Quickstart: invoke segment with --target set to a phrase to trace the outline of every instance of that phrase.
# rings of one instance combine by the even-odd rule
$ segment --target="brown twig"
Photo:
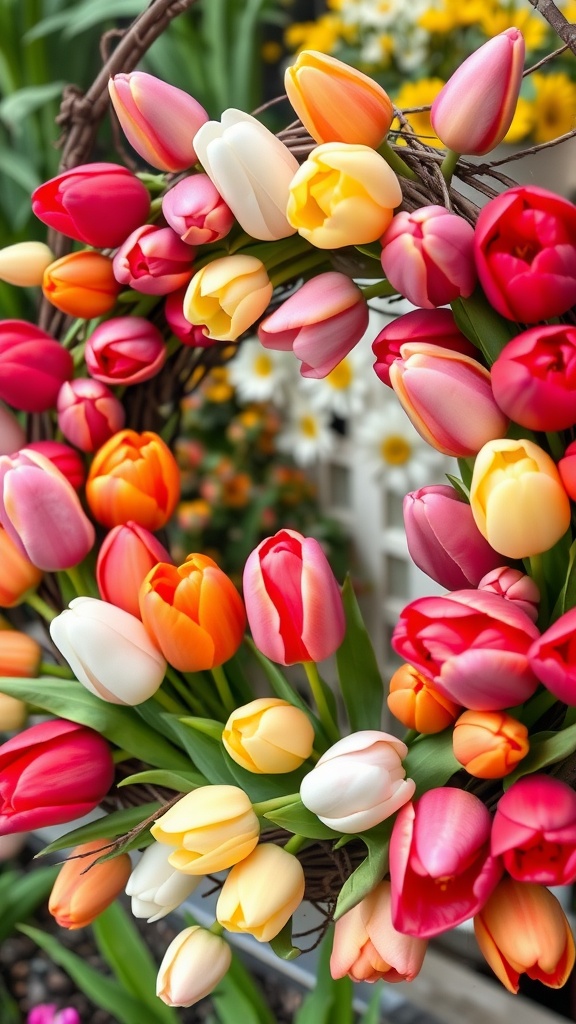
[[[534,8],[549,24],[572,52],[576,55],[576,25],[570,23],[558,8],[553,0],[528,0]]]

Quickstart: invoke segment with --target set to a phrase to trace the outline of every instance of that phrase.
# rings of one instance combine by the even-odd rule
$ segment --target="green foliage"
[[[530,751],[514,771],[504,779],[504,789],[508,788],[518,779],[525,775],[541,771],[545,768],[569,757],[576,751],[576,723],[557,732],[545,731],[533,734],[530,738]]]
[[[102,845],[105,845],[106,840],[111,840],[124,834],[135,828],[161,806],[158,801],[113,812],[76,828],[47,845],[41,852],[39,856],[43,856],[79,845],[93,840],[102,838]]]
[[[36,909],[41,904],[47,899],[59,870],[57,866],[44,866],[33,871],[24,873],[15,868],[5,868],[0,875],[0,904],[2,911],[0,918],[0,942],[4,942],[14,930],[18,922],[26,921]]]
[[[389,841],[393,822],[388,818],[385,822],[357,836],[367,847],[368,855],[346,881],[340,890],[334,917],[337,919],[358,904],[382,879],[388,869],[388,857]]]
[[[326,934],[320,947],[315,987],[304,999],[294,1018],[294,1024],[352,1024],[353,1020],[352,1000],[353,996],[353,983],[348,977],[334,980],[331,976],[329,967],[333,935],[331,931]]]
[[[347,625],[344,641],[336,653],[340,688],[345,704],[351,731],[380,728],[381,722],[384,689],[382,680],[374,652],[349,577],[346,577],[342,592]]]

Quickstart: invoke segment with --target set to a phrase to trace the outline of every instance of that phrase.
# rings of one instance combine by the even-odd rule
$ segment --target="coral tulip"
[[[142,583],[139,594],[140,612],[145,628],[171,665],[181,671],[192,672],[220,666],[234,655],[242,642],[246,621],[243,602],[233,583],[210,557],[200,554],[190,554],[183,565],[160,563],[150,570]]]
[[[277,698],[265,697],[256,699],[234,710],[227,721],[222,734],[222,742],[230,757],[243,768],[257,774],[276,774],[290,772],[298,768],[311,754],[314,741],[314,728],[305,712],[284,700]]]
[[[511,716],[502,712],[490,711],[465,711],[455,722],[452,739],[454,756],[469,774],[477,778],[501,778],[511,773],[529,751],[528,731],[526,726]]]
[[[87,339],[85,351],[86,366],[90,375],[96,380],[111,385],[130,385],[149,380],[157,374],[165,362],[167,353],[163,338],[158,328],[144,317],[129,316],[111,318],[98,325]]]
[[[196,253],[195,249],[183,242],[172,228],[159,226],[152,224],[144,224],[131,233],[116,252],[113,259],[113,271],[115,279],[123,285],[147,295],[164,295],[181,287],[190,280],[193,270],[193,261]]]
[[[14,408],[28,412],[43,412],[54,406],[61,385],[72,377],[74,368],[71,355],[56,339],[35,325],[22,320],[2,320],[0,324],[0,398]]]
[[[478,351],[457,327],[451,309],[416,309],[395,318],[379,332],[372,344],[372,350],[376,358],[374,370],[379,379],[384,383],[391,387],[389,371],[391,363],[400,356],[400,346],[407,342],[430,345],[437,345],[445,349],[450,349],[471,357],[477,356]]]
[[[194,275],[185,294],[183,304],[184,317],[192,324],[203,327],[208,338],[225,341],[234,341],[254,324],[265,311],[271,299],[273,288],[263,263],[257,257],[237,254],[213,260]]]
[[[560,325],[534,327],[518,335],[508,342],[491,367],[491,382],[495,400],[511,419],[522,426],[535,431],[557,431],[569,428],[574,424],[576,396],[576,326]]]
[[[501,566],[484,575],[477,584],[479,590],[483,590],[497,594],[512,602],[529,616],[533,622],[537,622],[540,598],[540,591],[534,579],[518,570],[507,566]]]
[[[41,581],[43,574],[42,570],[35,566],[26,555],[22,552],[20,544],[16,542],[4,528],[0,525],[0,608],[6,608],[13,607],[21,603],[29,592],[35,590]]]
[[[42,650],[38,642],[31,636],[26,633],[11,629],[1,629],[0,634],[0,677],[33,677],[37,676],[42,658]]]
[[[47,244],[37,241],[23,241],[0,249],[0,280],[21,287],[41,286],[45,269],[54,261],[54,256]]]
[[[44,274],[42,288],[45,298],[59,310],[71,316],[89,320],[103,315],[110,311],[114,306],[121,287],[114,275],[112,258],[88,249],[67,254],[49,265]]]
[[[162,200],[162,212],[169,225],[187,244],[195,246],[212,243],[227,236],[234,224],[234,215],[207,174],[198,173],[185,178],[177,183],[166,192]]]
[[[130,875],[131,863],[129,855],[124,853],[100,863],[95,863],[106,850],[101,848],[105,845],[100,838],[73,848],[72,853],[59,872],[49,898],[48,909],[60,927],[72,930],[86,927],[114,901],[123,890]]]
[[[563,485],[569,497],[576,502],[576,442],[571,442],[567,447],[563,456],[559,461],[557,465],[558,470]]]
[[[169,1006],[190,1006],[202,999],[212,991],[225,975],[231,963],[232,957],[231,949],[223,938],[199,926],[191,926],[180,932],[169,945],[160,966],[157,980],[156,995]]]
[[[104,383],[88,378],[77,378],[62,385],[57,400],[58,426],[65,438],[82,451],[91,452],[102,446],[109,438],[124,426],[125,410],[122,404]]]
[[[151,569],[160,562],[171,562],[170,554],[155,536],[148,530],[129,520],[126,524],[116,526],[109,532],[100,546],[96,566],[96,576],[100,595],[103,600],[119,607],[134,616],[140,617],[139,596],[140,586]]]
[[[459,712],[459,706],[436,690],[429,680],[409,664],[404,664],[394,672],[390,680],[387,702],[390,712],[407,728],[414,729],[421,733],[432,734],[443,730],[453,723]]]
[[[538,678],[556,698],[571,706],[576,706],[576,608],[572,608],[557,619],[531,646],[528,653],[531,668]]]
[[[132,872],[125,889],[127,895],[131,897],[131,908],[133,916],[151,923],[161,919],[181,905],[197,887],[202,879],[198,876],[186,875],[172,867],[169,862],[170,848],[161,843],[156,842],[146,848]]]
[[[493,855],[502,857],[505,869],[515,880],[539,883],[549,886],[570,885],[576,878],[576,792],[566,783],[549,775],[538,774],[521,777],[500,797],[492,825],[491,846]]]
[[[216,911],[217,920],[228,931],[251,935],[260,942],[268,942],[279,933],[302,901],[304,895],[305,881],[303,868],[294,855],[271,843],[261,843],[248,856],[234,866],[226,877],[217,902]]]

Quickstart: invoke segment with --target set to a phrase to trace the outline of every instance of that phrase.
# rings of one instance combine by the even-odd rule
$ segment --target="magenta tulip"
[[[521,323],[532,323],[565,313],[576,301],[576,206],[565,198],[535,186],[519,186],[507,190],[486,204],[480,212],[475,229],[474,252],[480,282],[490,303],[501,315]]]
[[[498,567],[488,572],[477,584],[478,589],[496,594],[505,598],[513,603],[530,617],[533,622],[537,622],[540,599],[540,592],[538,586],[533,578],[512,567],[499,565]]]
[[[473,253],[474,230],[468,222],[438,204],[421,207],[410,213],[403,211],[397,214],[381,239],[381,262],[384,273],[391,285],[413,304],[428,309],[445,305],[460,297],[468,297],[474,289],[477,277]]]
[[[26,443],[27,449],[37,452],[50,460],[53,464],[66,478],[77,492],[83,485],[86,477],[86,472],[83,460],[79,452],[66,443],[46,440],[31,442]]]
[[[531,646],[528,653],[531,668],[537,677],[556,698],[571,706],[576,706],[576,608],[572,608],[553,623]]]
[[[169,225],[185,243],[195,246],[212,243],[225,237],[230,231],[235,220],[234,216],[207,174],[199,173],[185,178],[172,187],[164,196],[162,202],[162,212]]]
[[[400,356],[400,346],[408,342],[423,343],[427,345],[437,345],[443,348],[452,350],[474,358],[478,351],[457,327],[451,310],[443,309],[417,309],[395,318],[381,330],[371,346],[376,359],[373,370],[382,382],[391,387],[389,371],[391,363]]]
[[[161,227],[151,224],[146,224],[132,232],[120,247],[113,259],[113,270],[116,280],[121,284],[147,295],[164,295],[179,288],[188,282],[192,275],[195,250],[180,239],[178,235],[169,227]]]
[[[163,338],[158,328],[146,318],[135,316],[109,318],[97,326],[87,340],[85,351],[85,360],[88,371],[93,378],[105,384],[130,385],[149,380],[157,374],[165,362],[167,353]]]
[[[466,791],[450,787],[441,787],[427,791],[414,803],[406,804],[399,812],[395,821],[390,841],[390,869],[393,925],[398,931],[421,938],[430,938],[448,930],[468,919],[479,911],[495,888],[503,873],[501,861],[490,853],[491,817],[484,803],[476,796]]]
[[[101,382],[88,378],[77,378],[65,383],[60,390],[57,402],[58,426],[65,438],[83,452],[92,452],[99,448],[115,433],[123,428],[125,420],[125,411],[121,401]]]
[[[71,355],[58,341],[35,325],[22,320],[0,320],[0,398],[13,408],[27,412],[43,412],[54,406],[61,384],[73,376],[73,363]]]
[[[32,211],[42,222],[63,235],[97,248],[115,248],[122,243],[129,234],[147,220],[150,209],[150,196],[145,186],[134,173],[124,166],[112,163],[89,163],[77,166],[40,185],[32,194]]]
[[[423,597],[412,602],[402,610],[392,638],[392,647],[402,659],[412,664],[426,677],[431,679],[435,688],[446,697],[465,708],[482,711],[501,710],[523,702],[531,696],[538,684],[528,651],[540,632],[526,614],[505,598],[489,592],[463,589],[441,597]]]
[[[110,750],[105,740],[96,731],[66,720],[54,719],[33,726],[21,732],[0,746],[0,835],[41,828],[74,820],[94,810],[109,790],[114,778],[114,766]]]
[[[243,591],[248,621],[254,641],[259,650],[273,661],[286,665],[307,661],[321,661],[333,654],[342,642],[345,630],[345,618],[340,590],[320,544],[314,538],[306,538],[294,530],[284,529],[263,541],[249,556],[245,565],[243,579]]]
[[[346,275],[335,272],[327,272],[310,279],[269,316],[264,319],[258,329],[259,340],[265,348],[283,351],[292,351],[302,364],[300,371],[303,377],[324,378],[345,358],[363,335],[368,325],[368,307],[360,289]]]
[[[493,550],[476,527],[469,504],[461,498],[450,485],[427,485],[406,495],[403,504],[404,523],[409,553],[412,559],[419,568],[447,590],[456,590],[478,586],[480,579],[490,570],[502,565],[502,556]]]
[[[188,284],[167,295],[164,305],[164,314],[168,325],[173,334],[184,344],[190,347],[199,347],[206,348],[218,344],[216,339],[207,337],[206,333],[207,329],[205,325],[198,325],[192,324],[184,317],[183,302],[188,289]]]
[[[499,800],[492,827],[491,848],[493,855],[502,857],[505,869],[515,880],[539,883],[549,886],[568,885],[576,880],[576,792],[566,783],[549,775],[539,774],[524,777],[515,782]]]
[[[560,325],[534,327],[516,336],[504,348],[492,366],[491,375],[493,393],[498,404],[513,421],[534,431],[560,431],[572,426],[576,417],[576,326]]]
[[[108,533],[99,550],[96,568],[97,583],[102,599],[121,608],[135,616],[141,618],[138,596],[141,584],[151,569],[159,563],[172,563],[171,555],[151,532],[135,522],[130,521],[123,525],[116,526]]]

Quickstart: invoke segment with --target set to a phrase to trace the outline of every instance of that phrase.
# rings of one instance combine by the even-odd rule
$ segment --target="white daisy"
[[[316,410],[325,411],[346,420],[353,415],[361,413],[365,406],[370,377],[370,364],[373,358],[370,346],[365,346],[360,343],[323,379],[300,378],[299,390]]]
[[[301,466],[308,466],[330,454],[333,449],[335,442],[334,434],[330,427],[330,416],[327,412],[315,409],[300,396],[296,396],[295,402],[290,410],[289,417],[284,427],[277,437],[277,446],[279,450],[289,453],[297,464]]]
[[[281,405],[286,397],[286,386],[292,375],[294,361],[291,353],[266,350],[257,339],[249,339],[242,342],[237,353],[228,365],[229,377],[241,402],[263,402],[273,400],[275,405]]]
[[[401,495],[426,484],[441,482],[451,461],[429,446],[417,432],[392,393],[385,392],[379,400],[380,406],[366,414],[358,425],[353,437],[353,443],[372,474],[386,482],[387,487]]]

